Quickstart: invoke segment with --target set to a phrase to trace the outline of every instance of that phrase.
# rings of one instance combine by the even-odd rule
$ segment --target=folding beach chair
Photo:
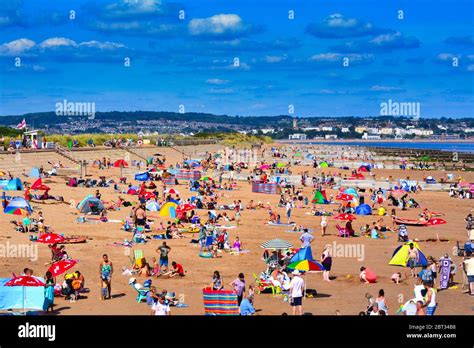
[[[133,268],[140,267],[141,265],[141,261],[144,257],[143,250],[139,249],[135,249],[137,250],[134,250],[134,254],[133,257],[129,256],[130,261]]]
[[[344,228],[343,228],[338,224],[337,223],[336,227],[338,231],[338,236],[341,237],[348,237],[350,236],[348,231]]]
[[[269,289],[271,290],[273,295],[280,293],[281,293],[281,289],[279,287],[275,287],[270,281],[263,280],[258,277],[254,272],[253,275],[253,276],[255,280],[257,293],[261,293],[267,289]]]
[[[132,283],[131,285],[136,292],[137,290],[137,295],[136,300],[138,303],[143,302],[141,301],[146,300],[146,297],[147,293],[151,290],[148,288],[143,288],[139,290],[134,287]]]

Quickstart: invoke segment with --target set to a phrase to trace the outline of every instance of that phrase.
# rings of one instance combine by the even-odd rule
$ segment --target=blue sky
[[[356,116],[379,115],[381,102],[391,99],[398,102],[420,102],[422,117],[471,117],[474,109],[473,86],[474,63],[473,2],[469,0],[395,1],[365,0],[238,0],[195,0],[191,1],[139,0],[68,1],[0,0],[0,116],[40,111],[53,111],[57,101],[95,102],[97,111],[127,110],[177,111],[182,104],[187,112],[203,112],[234,115],[288,115],[288,106],[293,104],[295,116]],[[127,56],[130,60],[130,67],[123,66]],[[289,11],[294,11],[294,19],[289,19]],[[458,58],[458,66],[453,66],[453,58]],[[234,66],[234,58],[239,60],[240,66]],[[342,66],[346,57],[350,66]],[[397,18],[402,10],[404,19]]]

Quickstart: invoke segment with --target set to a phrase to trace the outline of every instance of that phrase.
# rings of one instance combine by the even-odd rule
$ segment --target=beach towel
[[[288,224],[289,223],[278,223],[268,222],[267,224],[270,226],[294,226],[295,224],[295,222],[292,222]]]

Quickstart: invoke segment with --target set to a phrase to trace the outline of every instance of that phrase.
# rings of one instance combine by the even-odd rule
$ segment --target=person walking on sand
[[[302,300],[304,292],[305,286],[304,280],[300,276],[299,270],[295,270],[291,273],[294,275],[290,283],[289,293],[290,297],[290,303],[293,308],[293,315],[302,315]]]
[[[286,208],[287,222],[289,224],[291,223],[291,219],[292,205],[292,201],[290,200],[288,200],[286,204]]]
[[[101,262],[99,266],[99,271],[101,282],[101,300],[110,299],[111,297],[111,279],[113,272],[113,262],[108,259],[108,255],[104,254]]]
[[[320,222],[321,228],[321,235],[324,236],[325,236],[328,223],[327,220],[327,216],[323,215],[322,214],[321,220],[321,224]]]

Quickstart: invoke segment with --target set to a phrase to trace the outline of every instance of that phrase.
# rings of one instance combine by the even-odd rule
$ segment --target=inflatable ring
[[[210,252],[200,252],[199,255],[200,257],[205,258],[212,258],[212,253]]]

